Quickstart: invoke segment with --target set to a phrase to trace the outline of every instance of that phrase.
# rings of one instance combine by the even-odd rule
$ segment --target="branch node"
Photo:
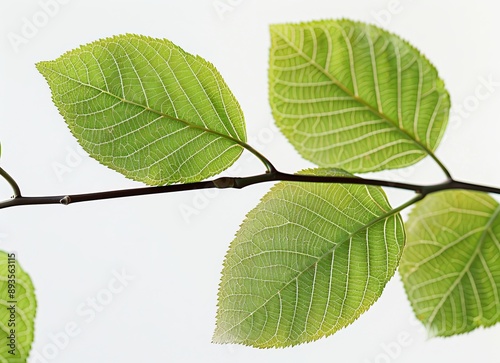
[[[214,186],[220,189],[231,188],[232,188],[235,186],[235,182],[234,178],[228,177],[222,177],[213,181]]]
[[[71,199],[70,196],[64,196],[61,200],[60,198],[60,203],[64,205],[67,205],[71,203]]]

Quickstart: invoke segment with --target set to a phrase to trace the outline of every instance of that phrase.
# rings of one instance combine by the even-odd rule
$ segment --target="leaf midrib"
[[[434,320],[444,303],[449,297],[454,290],[456,286],[460,283],[465,274],[469,271],[472,264],[476,259],[481,251],[485,241],[487,233],[491,230],[491,227],[500,213],[500,204],[495,210],[485,227],[479,238],[476,248],[474,252],[460,274],[457,277],[454,283],[447,290],[429,317],[428,321],[428,325],[432,325]]]
[[[108,91],[95,86],[91,84],[85,83],[77,79],[72,78],[67,75],[57,71],[51,68],[43,67],[48,71],[54,73],[71,81],[79,84],[82,86],[90,88],[112,97],[126,104],[133,105],[145,109],[145,110],[156,114],[164,118],[174,121],[180,122],[191,128],[195,129],[221,137],[241,146],[245,149],[249,150],[249,145],[243,141],[229,135],[194,124],[186,120],[182,119],[169,115],[157,110],[153,109],[146,105],[141,104],[134,101],[128,100],[112,93]],[[40,62],[39,65],[44,65],[44,63],[51,63],[49,62]]]
[[[352,238],[357,234],[369,228],[375,224],[396,214],[401,210],[401,207],[398,207],[387,212],[372,220],[366,224],[360,227],[356,231],[352,232],[344,239],[336,244],[330,248],[322,255],[315,259],[315,261],[306,267],[300,272],[292,279],[284,284],[283,287],[278,290],[273,294],[263,303],[253,311],[230,328],[224,331],[221,335],[225,335],[237,327],[265,306],[270,301],[276,296],[281,294],[281,292],[291,284],[298,279],[307,271],[313,267],[333,252],[344,243]]]
[[[423,144],[405,130],[399,127],[394,120],[384,113],[379,111],[362,98],[355,95],[343,84],[325,69],[313,60],[299,48],[298,48],[291,42],[280,32],[274,29],[273,28],[274,33],[278,35],[281,39],[305,59],[309,64],[313,66],[326,76],[330,81],[341,89],[344,93],[363,106],[368,108],[368,110],[380,118],[392,128],[404,136],[412,141],[429,156],[433,156],[434,154],[427,146]]]

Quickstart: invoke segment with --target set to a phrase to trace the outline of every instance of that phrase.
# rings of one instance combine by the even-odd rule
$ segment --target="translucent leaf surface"
[[[447,336],[467,332],[481,326],[491,326],[500,320],[500,301],[499,297],[500,283],[500,205],[487,194],[467,191],[447,191],[428,196],[416,206],[410,215],[407,225],[408,242],[401,261],[400,270],[408,296],[416,315],[428,328],[431,335]]]
[[[216,343],[236,343],[260,347],[284,347],[318,339],[330,335],[354,321],[375,302],[397,267],[404,240],[404,229],[400,216],[392,211],[381,188],[357,185],[324,184],[279,182],[247,216],[231,245],[225,260],[220,287],[216,330],[213,338]],[[309,174],[324,175],[349,175],[339,170],[316,169],[304,171]]]
[[[4,363],[26,363],[34,337],[34,322],[36,311],[36,301],[33,284],[28,274],[24,271],[13,257],[4,252],[0,251],[0,358],[0,362]]]
[[[198,56],[191,55],[167,40],[134,35],[122,35],[97,41],[69,52],[54,61],[37,63],[37,67],[47,80],[51,88],[54,102],[64,117],[72,132],[87,152],[103,164],[133,179],[152,185],[199,181],[216,174],[229,167],[240,155],[243,150],[239,143],[246,140],[244,121],[240,107],[224,81],[213,65]]]
[[[397,36],[370,25],[346,20],[334,21],[330,20],[296,24],[272,25],[271,30],[272,41],[269,74],[270,100],[274,117],[280,129],[303,157],[321,166],[328,167],[340,167],[351,172],[365,172],[404,167],[415,163],[436,149],[446,126],[450,104],[448,94],[434,67],[414,48]]]

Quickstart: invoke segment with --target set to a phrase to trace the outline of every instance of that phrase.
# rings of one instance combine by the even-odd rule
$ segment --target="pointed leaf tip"
[[[191,55],[167,40],[128,34],[99,40],[70,51],[53,61],[36,63],[37,68],[47,80],[52,91],[53,100],[74,135],[85,150],[98,161],[132,179],[153,185],[194,182],[202,180],[219,173],[233,164],[242,153],[241,143],[247,141],[243,114],[238,103],[219,73],[212,64],[197,56]]]
[[[433,65],[417,50],[399,37],[375,26],[348,20],[327,20],[295,24],[279,24],[271,27],[271,43],[269,77],[269,98],[276,124],[292,144],[303,157],[322,167],[339,167],[354,173],[399,168],[411,165],[434,152],[442,137],[447,123],[450,106],[449,96]]]
[[[430,195],[416,205],[409,217],[407,224],[408,241],[401,262],[400,271],[409,300],[417,317],[428,328],[430,336],[449,336],[469,332],[479,327],[488,327],[500,322],[500,243],[500,204],[489,195],[477,192],[452,190]]]
[[[291,346],[315,340],[332,334],[353,322],[377,300],[386,284],[394,273],[404,244],[404,227],[399,214],[393,212],[381,188],[355,185],[279,182],[247,216],[231,245],[225,260],[219,292],[217,320],[213,341],[217,343],[234,343],[263,348]],[[327,169],[306,170],[307,174],[350,176],[344,171]]]

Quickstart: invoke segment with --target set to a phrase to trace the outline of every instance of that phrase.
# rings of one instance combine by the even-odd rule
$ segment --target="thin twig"
[[[451,179],[443,183],[430,185],[421,185],[355,177],[306,175],[302,174],[289,174],[276,171],[247,177],[224,177],[213,180],[192,183],[118,190],[101,192],[69,195],[26,197],[19,194],[13,198],[0,203],[0,209],[16,206],[29,205],[61,204],[65,205],[82,202],[146,195],[212,188],[222,189],[231,188],[240,189],[252,185],[267,182],[285,181],[290,182],[327,183],[368,185],[395,188],[413,191],[422,196],[422,198],[431,193],[446,190],[459,189],[479,191],[489,193],[500,194],[500,188],[462,182]]]
[[[14,198],[21,197],[21,191],[19,186],[15,180],[2,168],[0,166],[0,176],[2,176],[10,185],[13,190],[13,196]]]

